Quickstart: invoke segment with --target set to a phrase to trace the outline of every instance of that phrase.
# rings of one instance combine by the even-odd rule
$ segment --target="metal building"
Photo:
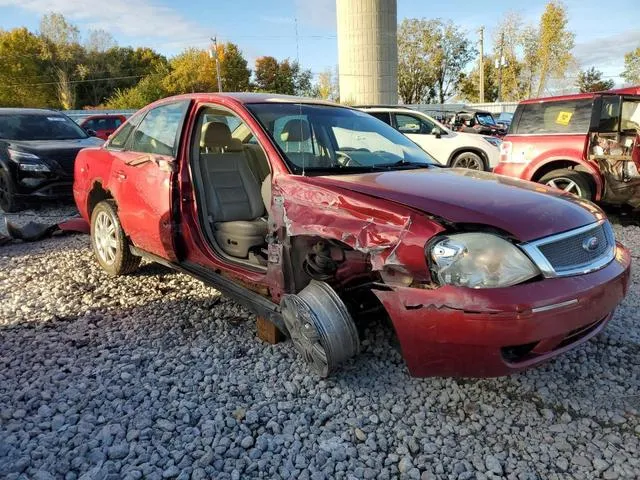
[[[397,0],[336,0],[339,67],[339,85],[341,101],[354,104],[397,104]]]

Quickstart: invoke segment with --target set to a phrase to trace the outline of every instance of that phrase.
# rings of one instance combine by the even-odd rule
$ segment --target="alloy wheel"
[[[484,170],[484,166],[482,165],[482,161],[475,155],[469,155],[463,154],[456,158],[452,166],[452,167],[457,168],[464,168],[474,170]]]
[[[94,238],[96,250],[102,261],[108,264],[112,264],[115,262],[117,253],[117,239],[116,226],[112,218],[107,212],[101,211],[98,214],[95,220],[94,233]]]
[[[546,185],[554,188],[559,189],[565,192],[571,193],[579,197],[583,196],[582,190],[578,184],[574,181],[568,178],[564,177],[557,177],[546,182]]]

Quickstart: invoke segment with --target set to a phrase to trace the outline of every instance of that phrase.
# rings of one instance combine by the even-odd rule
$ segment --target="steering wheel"
[[[334,151],[337,155],[337,161],[340,166],[345,167],[359,165],[361,164],[357,162],[350,157],[346,152],[338,150]]]

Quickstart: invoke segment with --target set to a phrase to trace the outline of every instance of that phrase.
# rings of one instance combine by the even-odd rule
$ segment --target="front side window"
[[[391,125],[390,113],[386,112],[366,112],[368,113],[372,116],[380,120],[389,125]]]
[[[67,117],[53,112],[48,113],[30,113],[0,114],[0,138],[4,139],[22,141],[61,140],[84,139],[88,136],[84,130],[76,123]]]
[[[106,146],[107,148],[116,149],[123,149],[131,133],[138,125],[144,116],[145,112],[138,112],[128,119],[120,130],[111,137]]]
[[[170,156],[175,156],[176,152],[178,132],[180,128],[189,103],[188,101],[183,101],[163,105],[156,107],[149,111],[133,134],[133,140],[131,144],[130,150],[137,152],[149,153]]]
[[[418,133],[427,134],[431,132],[435,126],[433,123],[415,116],[406,114],[395,114],[397,129],[403,133]]]
[[[312,172],[331,173],[348,173],[355,170],[369,170],[426,166],[432,165],[434,161],[414,143],[395,129],[375,119],[367,113],[347,108],[321,105],[285,103],[248,104],[247,107],[259,121],[280,149],[286,161],[294,173]]]
[[[589,128],[593,103],[593,98],[579,100],[532,103],[521,105],[522,111],[517,127],[513,133],[518,134],[586,134]]]

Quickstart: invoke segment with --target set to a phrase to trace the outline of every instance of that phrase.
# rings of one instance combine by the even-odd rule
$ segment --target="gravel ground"
[[[339,478],[484,479],[488,478],[533,479],[640,478],[640,287],[640,274],[636,267],[630,293],[607,330],[587,344],[542,367],[506,378],[484,380],[409,379],[389,328],[379,325],[366,332],[363,353],[329,381],[312,377],[288,341],[271,347],[256,339],[253,315],[196,280],[148,263],[132,277],[110,279],[99,269],[90,252],[87,236],[77,235],[0,247],[0,477],[8,479],[231,478]],[[619,238],[632,250],[636,266],[640,255],[640,226],[615,226]],[[71,207],[30,212],[51,221],[74,212]],[[37,217],[22,215],[16,219],[23,222]]]

